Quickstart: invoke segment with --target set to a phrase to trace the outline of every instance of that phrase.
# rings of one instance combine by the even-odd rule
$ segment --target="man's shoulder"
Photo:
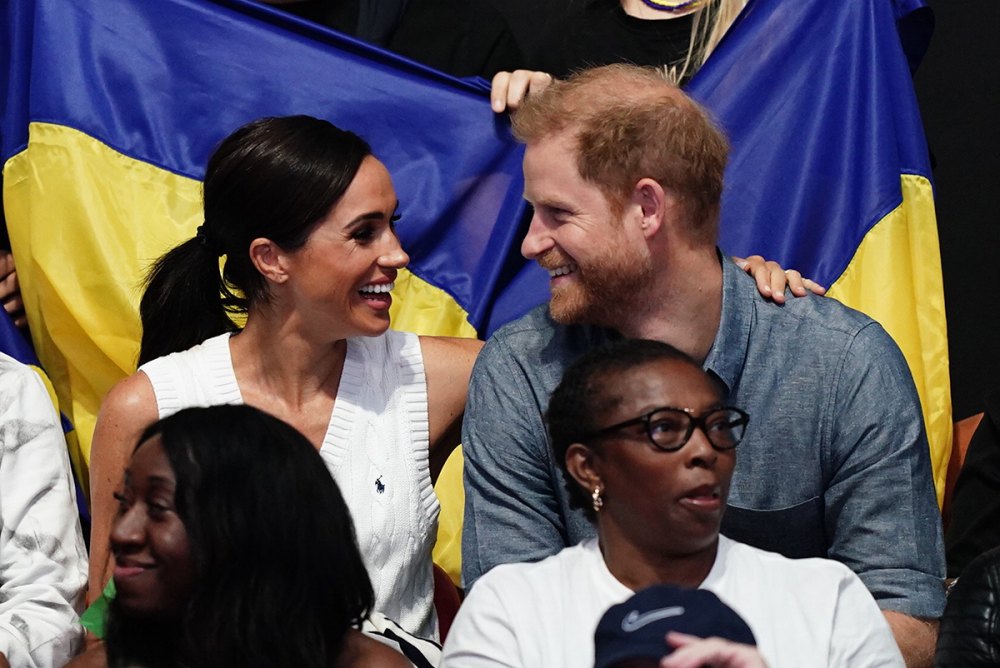
[[[533,308],[524,315],[505,324],[493,333],[487,341],[488,345],[491,341],[504,341],[521,337],[542,336],[550,332],[554,332],[560,326],[552,320],[549,314],[548,305],[544,303]]]
[[[821,351],[828,353],[855,346],[882,348],[887,346],[894,349],[895,345],[880,324],[869,316],[844,304],[833,297],[813,295],[797,298],[788,293],[785,304],[780,305],[760,295],[749,276],[742,276],[738,298],[752,305],[753,314],[752,339],[765,340],[770,347],[782,339],[794,348]]]
[[[784,305],[778,305],[757,294],[755,298],[755,309],[758,315],[765,322],[784,329],[799,329],[798,324],[813,331],[820,337],[855,336],[864,329],[874,326],[878,327],[878,323],[867,315],[843,304],[835,298],[815,295],[799,298],[789,295]]]
[[[831,298],[812,295],[796,298],[788,294],[785,304],[777,304],[760,295],[752,278],[735,270],[727,270],[720,328],[707,365],[729,383],[735,383],[740,379],[758,379],[762,383],[773,384],[775,373],[781,373],[784,380],[794,379],[811,387],[827,382],[838,369],[846,369],[845,364],[856,370],[878,365],[901,369],[905,362],[897,345],[880,325],[870,317]],[[742,385],[746,391],[759,391],[757,381]]]

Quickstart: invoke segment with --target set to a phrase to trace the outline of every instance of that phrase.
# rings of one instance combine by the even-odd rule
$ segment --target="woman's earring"
[[[601,488],[598,486],[594,488],[592,495],[592,506],[595,513],[601,512],[600,511],[603,506],[604,502],[601,493]]]

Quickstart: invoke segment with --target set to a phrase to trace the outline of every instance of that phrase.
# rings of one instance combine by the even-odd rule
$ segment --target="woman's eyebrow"
[[[346,224],[345,229],[350,229],[366,222],[374,220],[383,220],[387,218],[384,212],[380,210],[373,210],[359,215]],[[397,201],[393,208],[393,213],[388,217],[392,217],[399,208],[399,202]]]
[[[176,488],[176,482],[172,477],[152,475],[147,478],[147,485],[153,487],[169,488],[172,489]]]

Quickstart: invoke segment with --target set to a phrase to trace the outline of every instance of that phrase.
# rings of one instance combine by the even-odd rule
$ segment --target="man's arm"
[[[939,627],[939,619],[921,619],[890,610],[884,610],[883,614],[888,622],[905,661],[908,667],[924,666],[929,667],[933,665]]]
[[[62,665],[72,656],[82,637],[77,615],[83,599],[87,565],[76,506],[67,450],[58,418],[42,383],[34,372],[4,356],[0,363],[0,500],[0,521],[3,527],[0,543],[0,650],[14,666]]]
[[[564,521],[551,475],[548,443],[540,407],[531,388],[525,365],[534,365],[533,360],[517,360],[505,343],[494,337],[484,347],[473,370],[463,430],[465,501],[462,548],[463,583],[468,588],[493,566],[503,563],[535,560],[555,553],[566,545]]]
[[[836,380],[829,442],[831,468],[825,497],[827,533],[830,541],[829,557],[844,563],[857,573],[883,609],[909,666],[931,665],[936,637],[936,620],[944,611],[944,562],[941,523],[933,485],[928,446],[920,405],[908,366],[897,346],[879,325],[873,323],[859,331],[845,355]]]

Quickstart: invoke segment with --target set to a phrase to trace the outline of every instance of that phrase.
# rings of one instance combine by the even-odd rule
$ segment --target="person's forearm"
[[[891,629],[908,668],[932,668],[939,625],[938,620],[917,618],[896,611],[884,610],[883,613]]]

